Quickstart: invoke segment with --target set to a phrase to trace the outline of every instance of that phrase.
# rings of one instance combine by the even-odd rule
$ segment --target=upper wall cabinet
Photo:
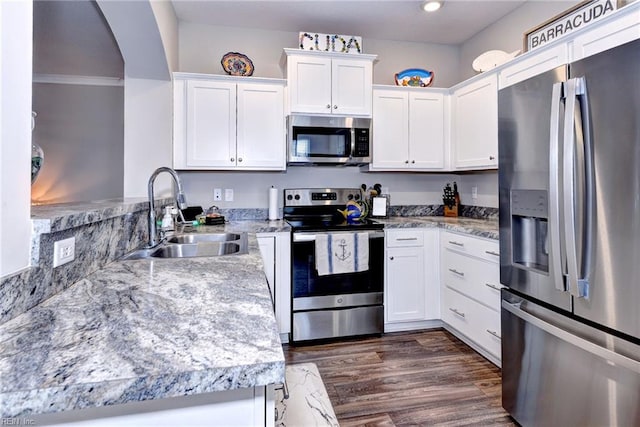
[[[499,89],[507,87],[525,80],[529,78],[550,70],[567,63],[568,59],[568,48],[566,44],[560,44],[540,52],[539,54],[525,57],[521,60],[517,59],[512,65],[507,65],[499,71]]]
[[[452,130],[451,129],[453,164],[453,169],[495,169],[498,165],[498,130],[497,99],[498,92],[497,77],[495,73],[491,73],[458,86],[453,90],[451,98]]]
[[[346,115],[371,117],[372,111],[372,74],[373,62],[377,55],[351,54],[319,52],[294,49],[285,49],[288,86],[290,101],[290,112],[329,115]]]
[[[372,124],[373,158],[370,170],[411,171],[443,170],[445,166],[445,100],[446,90],[430,89],[412,89],[377,86],[373,93],[373,120]]]
[[[224,170],[285,170],[286,154],[284,100],[284,81],[272,79],[235,78],[220,76],[174,73],[174,165],[175,169]]]

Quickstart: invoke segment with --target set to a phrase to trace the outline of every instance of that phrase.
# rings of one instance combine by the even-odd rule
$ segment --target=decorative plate
[[[432,84],[434,76],[433,71],[429,71],[422,69],[414,68],[410,68],[412,69],[407,69],[395,74],[394,76],[396,85],[401,86],[426,87]]]
[[[498,66],[503,64],[520,53],[520,50],[509,53],[499,50],[490,50],[480,55],[472,62],[472,66],[475,71],[480,72],[484,72],[492,69]]]
[[[246,55],[236,52],[228,52],[222,57],[221,62],[223,69],[229,74],[235,76],[251,76],[254,70],[254,66],[252,62]]]

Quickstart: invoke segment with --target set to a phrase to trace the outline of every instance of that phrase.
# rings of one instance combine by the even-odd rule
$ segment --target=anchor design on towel
[[[335,255],[339,260],[344,261],[351,257],[351,252],[347,252],[346,247],[347,249],[348,245],[345,239],[341,239],[339,244],[337,245],[342,248],[342,254],[337,253],[336,251]]]

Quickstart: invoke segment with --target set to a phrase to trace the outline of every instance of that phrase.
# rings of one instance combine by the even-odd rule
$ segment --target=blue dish
[[[417,68],[410,68],[412,69],[407,69],[395,74],[394,76],[396,85],[401,86],[424,87],[430,86],[432,84],[435,72]]]

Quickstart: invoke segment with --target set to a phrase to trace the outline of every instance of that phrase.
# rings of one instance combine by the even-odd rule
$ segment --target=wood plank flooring
[[[386,334],[382,337],[366,338],[308,346],[284,345],[286,364],[312,362],[317,365],[332,403],[335,412],[342,427],[363,426],[441,425],[446,426],[479,425],[516,425],[501,406],[501,383],[500,370],[444,329],[436,329],[426,331]]]

